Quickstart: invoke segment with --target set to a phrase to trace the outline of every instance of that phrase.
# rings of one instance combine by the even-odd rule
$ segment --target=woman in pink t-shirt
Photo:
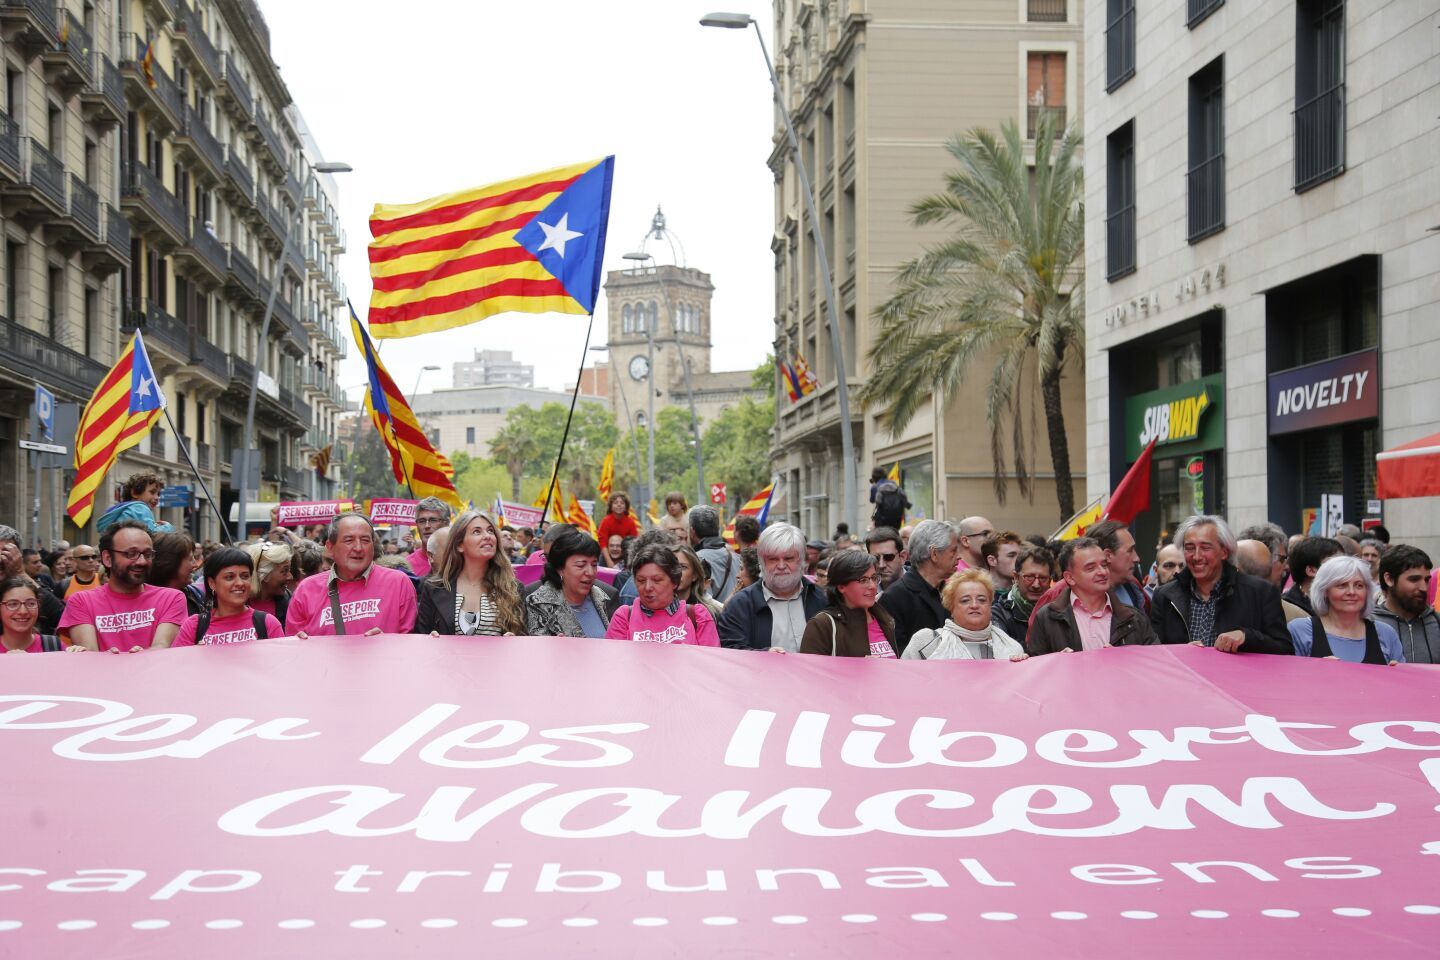
[[[274,616],[250,608],[253,562],[247,550],[231,547],[225,547],[215,551],[206,561],[204,570],[205,608],[200,614],[190,616],[182,625],[173,646],[208,645],[239,643],[284,635],[283,627]]]
[[[606,638],[616,639],[720,647],[720,642],[713,617],[703,604],[687,604],[676,595],[682,579],[681,562],[672,550],[660,544],[653,544],[638,550],[632,566],[638,597],[633,604],[619,608],[610,622]]]
[[[0,581],[0,627],[4,628],[0,635],[0,653],[31,653],[54,652],[64,649],[56,636],[43,637],[33,631],[39,612],[38,593],[34,583],[28,577],[16,575]],[[84,651],[84,647],[74,646],[67,649]]]
[[[878,582],[874,556],[854,550],[843,550],[833,555],[828,571],[826,591],[830,602],[828,607],[809,621],[802,636],[799,653],[851,657],[896,658],[894,623],[888,612],[877,604]]]

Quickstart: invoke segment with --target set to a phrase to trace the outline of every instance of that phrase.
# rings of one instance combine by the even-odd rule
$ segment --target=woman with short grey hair
[[[1405,663],[1405,658],[1398,634],[1391,624],[1375,621],[1373,616],[1375,588],[1368,563],[1359,558],[1341,554],[1328,558],[1320,566],[1310,585],[1309,595],[1315,612],[1311,617],[1293,620],[1287,625],[1297,656],[1346,660],[1350,662],[1378,665]]]

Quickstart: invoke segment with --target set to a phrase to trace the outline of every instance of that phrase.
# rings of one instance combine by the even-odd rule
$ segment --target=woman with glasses
[[[255,610],[270,614],[283,623],[285,619],[294,584],[298,579],[296,574],[298,566],[293,546],[285,543],[263,542],[242,547],[252,560],[254,576],[249,578],[250,592],[250,606]]]
[[[58,585],[62,598],[67,600],[75,594],[101,586],[104,582],[103,571],[100,566],[98,548],[84,544],[72,548],[71,558],[75,566],[74,573]]]
[[[60,652],[63,648],[82,652],[84,648],[77,646],[65,648],[57,636],[39,634],[34,630],[40,613],[37,588],[30,578],[16,575],[0,581],[0,631],[0,653],[23,653]]]
[[[825,589],[830,605],[807,623],[799,648],[800,653],[850,657],[896,658],[895,623],[889,613],[876,603],[879,587],[875,558],[869,554],[854,550],[844,550],[833,555],[829,561]]]
[[[992,621],[994,589],[989,573],[976,568],[967,568],[956,573],[947,580],[941,592],[942,603],[949,612],[949,616],[940,628],[917,631],[904,651],[903,658],[929,660],[1006,660],[1018,662],[1029,658],[1023,646]]]
[[[415,632],[451,635],[517,635],[525,633],[524,613],[519,584],[509,560],[501,550],[498,528],[488,514],[480,511],[466,511],[450,525],[449,539],[435,558],[435,571],[420,584]]]

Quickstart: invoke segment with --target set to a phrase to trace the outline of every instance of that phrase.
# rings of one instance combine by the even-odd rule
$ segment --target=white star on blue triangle
[[[131,413],[147,412],[163,409],[165,405],[164,397],[160,390],[144,345],[141,333],[136,331],[132,360],[132,373],[129,409]]]
[[[566,293],[588,312],[593,312],[599,289],[607,227],[614,159],[611,155],[581,175],[528,223],[515,234],[515,242],[528,251],[564,286]]]

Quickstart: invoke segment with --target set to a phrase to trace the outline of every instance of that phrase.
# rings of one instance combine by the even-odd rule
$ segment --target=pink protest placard
[[[377,524],[406,525],[414,525],[418,501],[414,500],[394,499],[382,499],[378,498],[371,501],[371,512],[370,519]]]
[[[1440,671],[1426,667],[1380,667],[1179,647],[1123,648],[1010,662],[849,660],[578,639],[385,636],[271,640],[134,655],[0,656],[0,782],[8,812],[0,874],[0,956],[397,957],[747,956],[886,957],[1424,957],[1440,942]]]
[[[341,512],[353,510],[354,504],[352,500],[328,500],[317,501],[283,502],[279,504],[278,525],[287,527],[300,526],[328,522]]]
[[[542,509],[504,501],[502,505],[507,523],[513,527],[523,527],[538,528],[542,518]]]

